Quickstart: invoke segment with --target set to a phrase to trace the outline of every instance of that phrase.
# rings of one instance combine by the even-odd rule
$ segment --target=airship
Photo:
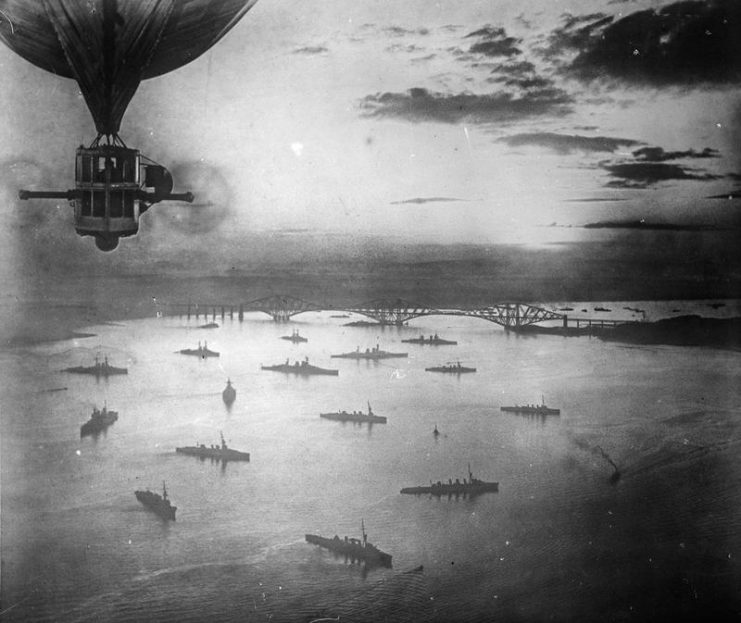
[[[141,81],[158,77],[193,61],[217,43],[258,0],[0,0],[0,38],[11,50],[39,68],[76,81],[94,121],[97,135],[90,145],[77,147],[75,158],[75,187],[65,191],[18,191],[21,199],[67,199],[73,207],[75,231],[82,236],[93,236],[98,249],[109,252],[117,247],[120,238],[138,234],[140,216],[155,203],[162,201],[193,201],[192,192],[173,193],[174,181],[168,169],[125,144],[119,134],[122,118]]]

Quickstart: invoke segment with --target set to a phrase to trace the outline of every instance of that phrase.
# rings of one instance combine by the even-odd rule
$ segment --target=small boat
[[[103,363],[100,362],[98,357],[96,355],[94,365],[90,366],[83,366],[69,367],[64,369],[65,372],[80,374],[86,374],[93,375],[97,377],[106,377],[113,375],[124,375],[128,374],[128,369],[116,367],[109,364],[107,356],[105,357]]]
[[[221,433],[221,446],[212,445],[207,447],[205,444],[197,444],[196,446],[180,447],[176,447],[176,453],[180,453],[205,459],[207,458],[224,461],[250,461],[250,453],[235,450],[228,447],[224,439],[223,433]]]
[[[290,336],[281,336],[280,340],[281,339],[289,341],[296,343],[308,342],[308,339],[300,335],[298,330],[294,330]]]
[[[447,483],[439,481],[435,483],[431,482],[429,486],[422,486],[408,487],[401,489],[400,494],[429,494],[435,496],[469,496],[473,497],[488,492],[498,492],[499,482],[486,482],[474,477],[469,466],[469,477],[467,481],[464,477],[462,482],[458,479],[455,480],[449,479]]]
[[[89,420],[81,426],[80,432],[80,436],[95,435],[104,430],[118,419],[118,414],[116,411],[108,410],[105,404],[102,410],[94,407],[90,420]]]
[[[392,358],[404,358],[408,357],[408,353],[397,353],[381,350],[378,345],[371,349],[366,347],[365,351],[361,351],[359,346],[355,351],[341,354],[331,355],[332,358],[336,358],[376,360]]]
[[[370,403],[368,403],[368,413],[364,413],[361,411],[353,411],[351,414],[346,411],[342,411],[330,413],[321,413],[319,417],[335,421],[361,423],[387,423],[387,418],[383,416],[378,416],[373,413]]]
[[[180,354],[192,356],[197,356],[203,359],[211,357],[219,357],[220,353],[210,350],[207,346],[207,342],[202,346],[199,340],[197,349],[183,349],[177,352],[181,353]]]
[[[231,406],[234,402],[236,398],[236,391],[231,383],[230,379],[228,379],[227,384],[225,388],[222,392],[222,397],[224,402],[227,406]]]
[[[544,397],[542,397],[541,405],[525,405],[505,406],[501,407],[501,411],[521,414],[540,415],[560,415],[560,409],[550,408],[545,405]]]
[[[440,434],[440,433],[436,425],[435,424],[433,432],[433,435],[436,439]]]
[[[425,368],[425,371],[434,372],[454,374],[472,373],[476,372],[476,368],[462,366],[460,362],[450,362],[441,366]]]
[[[261,365],[261,369],[275,371],[304,376],[315,375],[332,375],[336,376],[339,374],[339,370],[321,368],[310,364],[307,356],[304,361],[299,362],[295,360],[294,364],[289,364],[288,358],[284,364],[268,366]]]
[[[142,503],[145,507],[154,512],[162,518],[166,520],[170,520],[175,521],[175,516],[177,507],[173,506],[168,498],[165,484],[163,480],[163,494],[161,496],[148,490],[144,491],[135,491],[135,495],[138,501]]]
[[[346,536],[342,539],[336,535],[332,538],[328,538],[310,534],[306,534],[305,538],[307,542],[328,549],[336,554],[343,556],[348,560],[352,562],[364,562],[370,566],[377,566],[392,567],[392,556],[382,551],[372,544],[367,541],[367,535],[364,528],[364,522],[361,521],[362,540]]]
[[[562,307],[557,309],[559,310],[557,311],[573,311],[574,308],[570,307]]]
[[[201,329],[212,329],[219,328],[219,327],[218,323],[214,322],[210,322],[199,327]]]
[[[457,341],[447,340],[439,337],[437,333],[426,338],[424,335],[421,335],[417,338],[406,339],[400,340],[404,343],[410,343],[424,345],[457,345]]]
[[[597,312],[608,312],[612,311],[611,309],[602,307],[596,307],[593,309]]]

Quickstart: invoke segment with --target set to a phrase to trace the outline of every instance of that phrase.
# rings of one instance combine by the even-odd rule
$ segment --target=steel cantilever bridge
[[[546,321],[561,321],[564,328],[568,327],[569,320],[567,316],[544,308],[522,303],[506,303],[474,308],[436,308],[414,303],[400,298],[393,299],[383,298],[370,301],[354,306],[338,306],[330,304],[315,304],[293,296],[273,295],[245,303],[235,304],[168,304],[166,308],[168,315],[183,315],[207,318],[210,314],[214,319],[219,315],[223,318],[227,315],[233,318],[235,311],[241,321],[246,312],[262,312],[268,314],[277,322],[288,322],[293,316],[310,311],[334,311],[358,314],[376,320],[379,324],[400,326],[409,321],[418,317],[438,315],[465,316],[479,318],[502,326],[508,329],[515,329]],[[577,327],[585,326],[613,327],[626,321],[580,319],[571,320]]]

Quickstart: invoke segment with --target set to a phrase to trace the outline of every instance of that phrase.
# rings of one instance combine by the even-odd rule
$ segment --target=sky
[[[177,261],[187,249],[200,263],[254,261],[255,240],[276,240],[269,254],[280,257],[284,241],[304,237],[331,246],[352,239],[392,245],[437,244],[523,245],[541,249],[626,235],[626,224],[704,232],[738,228],[741,191],[741,7],[736,1],[575,0],[461,1],[400,0],[259,0],[225,38],[203,56],[174,72],[142,83],[122,121],[121,138],[173,171],[177,190],[193,190],[195,206],[158,205],[145,214],[138,238],[123,240],[117,252],[101,257],[90,238],[80,240],[71,229],[71,209],[62,202],[19,203],[16,190],[72,187],[75,147],[95,138],[94,125],[75,82],[43,72],[0,45],[0,72],[14,87],[0,91],[0,108],[5,116],[0,147],[3,264],[15,271],[53,272],[58,265],[95,266],[99,271]]]

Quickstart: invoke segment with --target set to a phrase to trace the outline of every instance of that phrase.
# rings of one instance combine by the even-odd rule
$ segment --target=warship
[[[342,555],[347,559],[351,561],[365,562],[365,565],[391,567],[392,556],[380,550],[372,544],[367,541],[367,536],[364,526],[364,522],[361,521],[362,540],[346,536],[342,539],[336,535],[332,538],[328,538],[310,534],[306,534],[305,538],[308,543],[314,544],[330,550],[336,554]]]
[[[383,416],[378,416],[373,413],[370,403],[368,403],[368,413],[364,413],[361,411],[353,411],[351,414],[346,411],[342,411],[330,413],[321,413],[319,417],[331,420],[344,422],[365,423],[387,423],[387,418]]]
[[[65,372],[81,374],[89,374],[98,377],[106,377],[114,375],[124,375],[128,374],[128,370],[125,368],[121,368],[110,365],[106,356],[101,364],[100,360],[96,355],[94,365],[90,366],[83,366],[69,367],[64,369]]]
[[[460,495],[473,497],[488,492],[498,492],[499,482],[486,482],[474,477],[472,473],[469,465],[468,469],[469,473],[468,481],[464,478],[462,482],[458,479],[453,482],[450,478],[446,484],[438,480],[436,483],[430,482],[430,486],[419,486],[403,488],[400,492],[402,494],[428,494],[436,496],[458,496]]]
[[[81,437],[88,435],[94,435],[104,430],[118,419],[118,414],[116,411],[108,410],[105,404],[102,410],[94,407],[90,420],[89,420],[81,426],[80,433]]]
[[[209,350],[207,346],[207,342],[202,346],[199,340],[197,349],[183,349],[177,352],[184,355],[197,356],[203,358],[203,359],[211,357],[219,357],[220,353],[213,351]]]
[[[208,446],[204,444],[197,444],[196,446],[180,447],[175,448],[177,453],[200,457],[204,459],[207,458],[224,461],[250,461],[250,453],[235,450],[228,447],[221,432],[221,446],[214,445]]]
[[[227,406],[231,406],[234,402],[236,398],[236,391],[231,383],[230,379],[228,379],[227,384],[225,388],[222,392],[222,397],[224,402]]]
[[[163,494],[161,496],[148,490],[144,491],[135,491],[135,495],[138,501],[165,520],[175,520],[175,515],[177,507],[171,505],[167,493],[165,484],[163,480]]]
[[[290,336],[281,336],[280,340],[281,339],[289,341],[296,343],[308,342],[308,339],[300,335],[298,330],[294,330]]]
[[[365,351],[360,351],[360,347],[357,347],[356,351],[345,353],[331,355],[332,358],[360,359],[377,360],[391,358],[403,358],[408,357],[408,353],[395,353],[381,350],[378,345],[371,349],[366,347]]]
[[[219,324],[215,322],[211,322],[206,324],[199,326],[200,329],[210,329],[219,328]]]
[[[550,408],[545,405],[544,398],[542,396],[542,401],[540,405],[523,405],[505,406],[501,407],[501,411],[529,415],[560,415],[560,409]]]
[[[406,339],[402,340],[401,339],[402,343],[410,343],[424,345],[457,345],[457,341],[447,340],[439,337],[438,334],[431,335],[427,338],[423,335],[421,335],[417,338]]]
[[[434,372],[454,374],[472,373],[476,372],[476,368],[462,366],[460,362],[449,362],[449,363],[439,366],[425,368],[425,371]]]
[[[308,356],[301,362],[295,361],[294,364],[289,364],[288,358],[284,364],[268,366],[261,365],[261,370],[267,370],[276,371],[304,376],[313,375],[332,375],[336,376],[340,373],[338,370],[322,368],[309,364]]]

